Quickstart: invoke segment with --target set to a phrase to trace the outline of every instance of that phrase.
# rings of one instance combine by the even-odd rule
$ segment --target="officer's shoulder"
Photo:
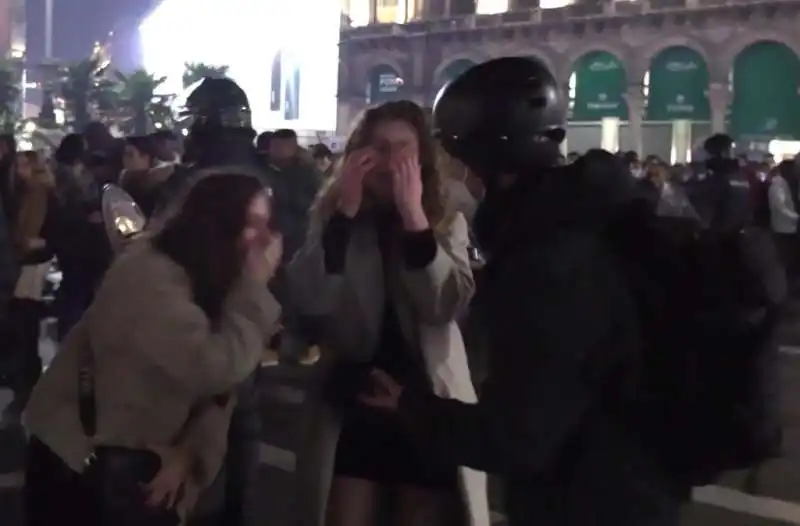
[[[167,163],[163,164],[159,164],[149,169],[149,177],[157,180],[165,180],[173,175],[180,165],[172,163]]]

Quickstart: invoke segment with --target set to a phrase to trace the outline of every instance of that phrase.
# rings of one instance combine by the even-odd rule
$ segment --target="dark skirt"
[[[368,480],[384,486],[408,486],[438,490],[449,491],[457,488],[457,466],[442,463],[432,452],[414,439],[407,430],[405,424],[392,414],[367,408],[355,407],[346,414],[338,441],[333,475]]]
[[[102,526],[98,517],[93,513],[96,508],[93,504],[90,492],[82,476],[67,465],[43,443],[34,436],[30,440],[27,451],[25,481],[23,496],[25,526],[62,526],[67,523],[85,526]]]

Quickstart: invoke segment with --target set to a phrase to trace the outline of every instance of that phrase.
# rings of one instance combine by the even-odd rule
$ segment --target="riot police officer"
[[[188,130],[185,147],[186,163],[177,166],[160,191],[160,199],[154,215],[161,215],[171,205],[177,202],[179,197],[190,186],[192,181],[206,174],[229,169],[247,172],[266,181],[264,173],[260,168],[253,144],[255,133],[251,126],[251,113],[247,96],[233,80],[226,78],[204,78],[199,84],[190,87],[180,100],[176,101],[178,125]]]
[[[361,397],[367,405],[399,412],[424,446],[434,448],[443,461],[497,474],[505,479],[505,510],[510,526],[536,524],[542,526],[576,526],[585,524],[676,525],[680,500],[660,465],[604,410],[595,381],[606,374],[605,368],[619,363],[635,343],[637,333],[632,301],[619,267],[600,237],[620,206],[633,194],[630,173],[608,152],[589,152],[573,164],[558,167],[560,142],[565,138],[563,93],[544,63],[526,58],[501,58],[477,65],[445,87],[434,105],[434,127],[444,148],[471,168],[487,189],[475,218],[475,233],[488,258],[484,280],[472,304],[470,322],[488,348],[487,373],[478,403],[470,405],[405,388],[383,373],[374,372],[375,388]]]
[[[210,174],[226,172],[245,173],[266,180],[257,162],[253,141],[255,133],[250,124],[250,110],[246,93],[233,81],[226,78],[206,78],[189,93],[180,111],[181,122],[189,127],[188,144],[193,163],[178,166],[162,187],[160,213],[165,213],[179,201],[193,181]],[[250,522],[245,518],[252,512],[257,475],[261,426],[257,403],[256,372],[237,391],[238,398],[229,429],[228,448],[224,466],[224,504],[222,510],[205,510],[202,501],[215,499],[201,499],[198,522],[204,524],[242,526]]]
[[[703,143],[705,158],[703,174],[690,184],[690,196],[693,205],[706,225],[716,230],[733,230],[740,229],[751,224],[753,220],[753,205],[751,195],[751,183],[734,157],[734,141],[728,134],[718,133],[710,136]]]

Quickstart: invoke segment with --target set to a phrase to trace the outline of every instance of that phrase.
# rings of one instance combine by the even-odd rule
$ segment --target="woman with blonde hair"
[[[299,522],[305,526],[373,526],[382,514],[377,505],[384,494],[393,500],[394,523],[403,526],[450,523],[456,516],[462,524],[489,525],[484,474],[441,462],[415,441],[413,430],[392,415],[362,406],[358,396],[370,390],[372,370],[380,369],[409,385],[465,401],[476,401],[462,338],[455,321],[468,303],[474,287],[467,251],[468,233],[463,214],[446,211],[441,193],[435,143],[422,109],[410,101],[390,102],[367,111],[349,138],[341,166],[321,192],[311,214],[309,236],[289,269],[293,294],[303,315],[314,317],[328,330],[322,332],[319,388],[309,400],[313,416],[308,445],[298,453],[299,495],[313,495],[311,505],[304,499]]]
[[[30,392],[41,374],[42,364],[39,353],[40,322],[44,307],[42,300],[46,275],[52,258],[52,253],[46,245],[44,232],[49,206],[55,185],[53,175],[36,151],[25,151],[16,153],[12,183],[19,205],[12,223],[12,241],[16,257],[22,267],[9,309],[10,349],[13,354],[12,386],[15,400],[6,408],[6,417],[13,420],[17,419],[27,403]]]

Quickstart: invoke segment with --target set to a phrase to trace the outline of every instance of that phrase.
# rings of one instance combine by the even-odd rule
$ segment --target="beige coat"
[[[439,245],[435,259],[426,269],[410,272],[398,266],[388,269],[393,297],[398,298],[395,306],[401,328],[410,341],[417,341],[437,395],[474,403],[477,399],[470,377],[464,345],[455,318],[468,303],[474,287],[467,252],[467,226],[462,214],[454,214],[435,231]],[[376,347],[380,332],[385,294],[384,272],[375,229],[368,224],[355,225],[348,246],[345,274],[338,276],[326,275],[319,239],[321,229],[313,227],[306,246],[293,261],[290,271],[293,298],[299,301],[306,314],[326,315],[330,329],[320,364],[321,376],[325,376],[326,366],[335,361],[337,354],[359,359],[369,359]],[[298,494],[306,496],[299,511],[301,526],[319,526],[323,524],[340,426],[340,416],[318,396],[312,395],[308,401],[313,417],[307,445],[298,451]],[[461,493],[469,526],[489,526],[489,519],[485,474],[466,468],[460,468]],[[402,261],[400,254],[391,260]]]
[[[231,405],[224,408],[209,401],[213,396],[229,392],[255,370],[279,317],[280,307],[263,284],[243,281],[232,291],[225,309],[220,329],[212,331],[204,313],[193,301],[188,277],[180,266],[143,240],[131,246],[109,269],[92,305],[79,323],[68,336],[49,368],[37,384],[26,410],[25,423],[27,428],[76,471],[83,470],[83,462],[92,446],[82,430],[78,410],[78,377],[80,352],[87,348],[92,350],[95,362],[94,373],[97,410],[97,442],[101,444],[156,449],[178,443],[193,453],[199,462],[195,479],[197,490],[210,484],[219,470],[227,447],[226,441]]]

